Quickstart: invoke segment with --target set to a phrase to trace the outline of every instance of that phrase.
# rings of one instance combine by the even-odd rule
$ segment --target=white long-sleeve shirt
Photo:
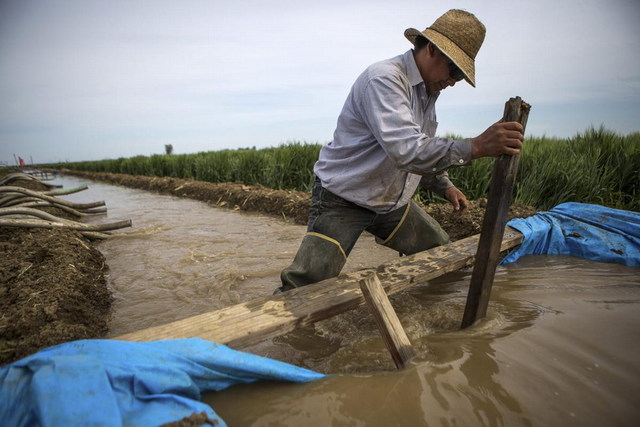
[[[454,185],[449,181],[446,171],[449,167],[467,165],[471,160],[471,145],[469,141],[434,137],[437,127],[435,104],[438,94],[429,96],[413,56],[413,51],[409,50],[405,54],[371,65],[356,79],[339,117],[333,140],[322,147],[314,171],[321,181],[324,188],[345,199],[379,213],[385,213],[406,205],[414,194],[422,178],[424,185],[442,196],[445,189]]]

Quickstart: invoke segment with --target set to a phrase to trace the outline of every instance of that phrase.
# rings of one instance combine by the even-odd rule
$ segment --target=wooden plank
[[[481,230],[477,253],[477,261],[474,266],[462,322],[462,329],[472,325],[477,321],[486,316],[487,309],[500,251],[500,246],[505,228],[519,160],[519,154],[513,155],[503,155],[495,160],[486,209]],[[525,128],[530,107],[518,97],[510,99],[505,105],[504,121],[519,121]]]
[[[350,310],[365,303],[358,281],[375,271],[387,294],[390,295],[471,264],[475,257],[479,234],[456,242],[406,257],[398,258],[375,269],[369,269],[347,274],[272,296],[266,296],[232,306],[113,338],[122,340],[137,341],[198,337],[224,344],[240,349],[262,341]],[[508,228],[502,242],[502,250],[513,248],[521,243],[523,237],[518,231]]]
[[[359,281],[360,287],[366,302],[372,312],[382,336],[384,342],[392,357],[397,369],[403,369],[414,356],[413,347],[401,324],[399,319],[388,298],[376,274],[374,273]]]

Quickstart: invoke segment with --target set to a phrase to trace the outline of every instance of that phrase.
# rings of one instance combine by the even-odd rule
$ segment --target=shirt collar
[[[413,87],[417,86],[422,85],[422,89],[417,90],[424,90],[427,97],[436,99],[440,96],[440,91],[432,95],[426,94],[426,85],[423,80],[421,76],[414,58],[412,48],[403,54],[403,59],[407,71],[407,75],[410,83]]]
[[[412,86],[416,86],[423,82],[422,76],[421,76],[414,58],[412,49],[410,49],[403,55],[403,59],[407,70],[407,74],[409,81]]]

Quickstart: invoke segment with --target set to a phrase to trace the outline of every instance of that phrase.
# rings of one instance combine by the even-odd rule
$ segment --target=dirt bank
[[[106,335],[112,299],[106,280],[107,267],[103,256],[81,235],[74,231],[0,227],[0,328],[0,364],[8,363],[33,353],[45,347],[72,340],[102,337]],[[44,192],[47,188],[36,182],[20,181],[10,184]],[[63,218],[65,213],[57,209],[47,208],[48,212]]]
[[[64,230],[24,229],[0,227],[0,341],[0,364],[11,362],[48,346],[72,340],[102,337],[106,335],[112,300],[106,281],[107,267],[101,254],[77,232]],[[304,192],[267,189],[261,186],[247,186],[240,183],[225,183],[217,184],[170,178],[162,178],[101,173],[66,172],[84,178],[199,200],[230,209],[263,212],[300,224],[306,223],[310,195]],[[465,213],[453,214],[450,205],[430,205],[424,209],[438,220],[454,240],[479,233],[484,213],[484,200],[474,201]],[[512,206],[509,217],[525,217],[534,213],[535,209],[524,206]],[[32,183],[22,181],[20,185],[35,190],[46,190]],[[48,211],[60,216],[64,213]]]

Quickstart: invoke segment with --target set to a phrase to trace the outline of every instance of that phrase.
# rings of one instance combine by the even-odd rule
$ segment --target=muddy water
[[[579,426],[636,426],[640,419],[640,270],[570,257],[529,256],[497,270],[487,321],[463,331],[459,330],[470,274],[469,270],[449,274],[391,298],[418,356],[405,371],[395,372],[372,319],[365,309],[356,310],[305,329],[255,346],[249,350],[333,375],[311,384],[256,383],[202,396],[230,425],[281,426],[319,425],[350,426],[486,425]],[[111,220],[132,218],[134,227],[128,235],[99,244],[111,269],[109,282],[117,299],[110,333],[115,335],[162,323],[271,293],[277,285],[279,271],[290,262],[305,229],[263,216],[226,211],[198,202],[90,182],[90,190],[67,198],[84,201],[106,199]],[[397,255],[375,245],[368,235],[359,242],[347,267],[351,270],[377,265]],[[87,181],[64,177],[66,188]]]
[[[65,176],[56,182],[68,189],[87,183],[89,190],[64,197],[77,202],[105,200],[109,215],[97,217],[88,222],[103,222],[131,219],[134,227],[115,231],[120,237],[100,243],[96,246],[105,256],[110,269],[109,282],[115,297],[114,315],[110,325],[110,333],[114,336],[221,308],[260,296],[271,295],[280,284],[280,271],[290,263],[305,232],[305,227],[286,223],[280,219],[263,215],[242,213],[213,207],[203,202],[163,195]],[[375,266],[397,255],[392,251],[375,244],[372,236],[366,236],[357,246],[345,269],[350,271]]]

